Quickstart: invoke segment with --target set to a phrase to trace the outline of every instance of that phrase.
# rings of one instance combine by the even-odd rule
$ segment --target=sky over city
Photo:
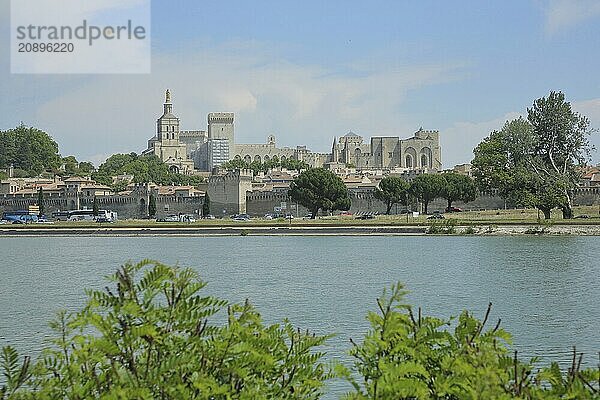
[[[9,46],[10,0],[0,1],[0,130],[17,126],[20,122],[46,131],[59,143],[61,153],[98,164],[114,152],[141,152],[154,132],[167,88],[172,91],[175,114],[181,119],[181,129],[206,129],[208,112],[235,111],[235,131],[237,143],[264,143],[268,135],[275,134],[278,146],[307,145],[312,151],[329,152],[333,138],[352,131],[365,137],[378,136],[410,137],[419,128],[439,130],[444,168],[471,161],[473,147],[493,130],[500,129],[506,120],[525,114],[534,100],[554,90],[563,91],[575,110],[587,116],[597,129],[600,123],[600,0],[529,0],[486,2],[476,1],[233,1],[152,0],[152,73],[124,75],[20,75],[10,74]],[[591,140],[600,149],[600,134],[596,133]],[[600,163],[599,151],[595,151],[592,162]]]

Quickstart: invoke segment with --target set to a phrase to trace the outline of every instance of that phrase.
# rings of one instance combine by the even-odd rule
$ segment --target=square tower
[[[234,145],[234,113],[230,112],[214,112],[208,114],[208,139],[228,139],[229,153],[233,153]]]

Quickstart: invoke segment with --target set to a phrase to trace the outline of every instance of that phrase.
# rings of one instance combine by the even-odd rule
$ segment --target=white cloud
[[[232,111],[236,113],[236,141],[240,143],[264,142],[268,134],[275,133],[279,145],[292,146],[306,144],[315,151],[328,151],[333,136],[341,136],[351,129],[364,135],[390,135],[409,136],[421,123],[414,124],[410,117],[398,112],[408,92],[421,87],[454,79],[454,72],[462,66],[457,64],[423,65],[361,72],[359,78],[336,74],[319,66],[301,65],[273,60],[273,56],[254,46],[237,46],[233,49],[227,46],[182,54],[155,54],[151,75],[126,75],[95,76],[55,92],[37,109],[32,122],[50,132],[60,144],[63,152],[85,158],[101,159],[96,154],[137,151],[145,148],[147,139],[154,135],[156,118],[160,116],[165,88],[172,90],[175,113],[180,117],[183,129],[206,129],[206,114],[213,111]],[[61,77],[32,78],[19,89],[46,85]],[[16,85],[20,82],[11,78],[10,83]],[[23,120],[30,121],[31,112]],[[37,91],[36,96],[48,95]]]
[[[558,32],[566,30],[586,21],[595,18],[600,17],[600,2],[597,0],[549,0],[546,5],[545,10],[546,17],[545,24],[546,32],[550,34],[554,34]]]
[[[526,117],[526,113],[510,112],[502,116],[491,120],[475,122],[458,122],[447,128],[441,130],[440,138],[442,147],[443,163],[446,168],[471,161],[473,157],[473,149],[486,137],[493,131],[501,129],[506,121],[515,119],[521,116]],[[596,149],[600,149],[600,110],[600,98],[587,100],[572,102],[572,108],[589,119],[592,128],[596,130],[590,138],[590,142]],[[600,162],[600,155],[598,150],[592,152],[592,162],[596,163]]]
[[[443,163],[445,168],[449,168],[457,164],[469,163],[473,157],[473,149],[486,137],[493,131],[501,129],[505,122],[519,117],[521,114],[515,112],[511,112],[499,117],[488,121],[472,122],[458,122],[446,129],[441,130],[440,134],[440,138],[442,149]]]

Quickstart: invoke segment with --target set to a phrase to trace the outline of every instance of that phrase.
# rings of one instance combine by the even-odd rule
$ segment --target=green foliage
[[[306,162],[290,158],[280,160],[276,155],[272,159],[263,162],[253,161],[249,163],[239,158],[231,160],[223,164],[222,167],[227,170],[246,169],[251,169],[256,176],[260,172],[265,173],[272,169],[279,168],[284,168],[288,170],[295,170],[299,172],[311,168]]]
[[[39,208],[38,216],[42,216],[44,214],[45,208],[45,199],[42,186],[40,187],[38,191],[38,197],[37,204]]]
[[[517,205],[534,206],[544,213],[546,219],[550,218],[551,209],[558,207],[562,209],[564,218],[572,218],[572,193],[579,180],[578,167],[588,160],[591,148],[587,137],[593,132],[589,127],[589,120],[573,111],[561,92],[551,92],[548,97],[537,99],[529,110],[527,120],[520,118],[506,123],[501,131],[494,131],[474,149],[473,170],[478,186],[483,190],[497,189],[500,195]]]
[[[386,214],[390,214],[392,206],[399,203],[405,206],[408,206],[409,190],[410,186],[408,182],[398,177],[393,177],[389,176],[382,179],[379,184],[374,193],[374,197],[386,204]]]
[[[477,194],[475,184],[472,178],[461,174],[451,172],[444,174],[445,184],[441,193],[441,197],[447,200],[447,205],[449,209],[454,201],[458,201],[467,202],[475,200]]]
[[[15,128],[5,131],[0,131],[0,168],[4,169],[8,169],[12,164],[17,171],[14,177],[24,177],[37,176],[46,171],[53,171],[60,167],[61,160],[58,151],[58,145],[47,133],[35,128],[21,125]]]
[[[156,199],[155,195],[152,192],[149,197],[148,208],[148,213],[149,217],[155,217],[157,212]]]
[[[342,180],[331,171],[320,168],[312,168],[303,172],[291,183],[288,193],[292,200],[305,207],[311,211],[313,220],[320,210],[329,211],[340,210],[348,210],[351,204],[347,189]]]
[[[96,218],[98,216],[99,212],[99,202],[96,196],[94,196],[93,203],[93,214]]]
[[[8,178],[9,177],[8,173],[4,172],[5,171],[0,171],[0,180],[4,180]]]
[[[472,226],[469,226],[465,228],[462,233],[466,235],[471,235],[476,233],[476,229]]]
[[[33,369],[19,366],[17,353],[9,347],[4,349],[2,366],[9,379],[0,399],[186,399],[317,399],[321,395],[324,381],[330,376],[321,360],[323,353],[316,350],[327,338],[296,329],[287,320],[280,324],[264,325],[260,315],[250,303],[228,305],[226,301],[200,293],[206,284],[198,279],[194,270],[172,267],[149,261],[126,265],[110,278],[114,286],[103,291],[88,290],[89,300],[83,310],[75,315],[61,313],[50,326],[58,332],[52,347],[45,349],[42,356]],[[212,322],[214,315],[226,309],[225,323],[219,325]]]
[[[411,183],[410,188],[410,194],[422,202],[424,206],[424,213],[428,214],[428,206],[431,201],[441,196],[445,188],[446,182],[443,176],[439,174],[423,174],[415,177]]]
[[[211,201],[208,192],[205,192],[205,195],[202,207],[202,216],[206,216],[210,214],[211,206]]]
[[[428,234],[456,234],[456,228],[457,222],[453,219],[447,219],[445,220],[433,220],[430,225],[427,231]]]
[[[590,369],[581,371],[574,358],[572,369],[565,375],[555,363],[532,377],[534,359],[529,362],[519,362],[516,351],[511,358],[508,347],[512,336],[499,327],[500,321],[493,329],[486,329],[491,307],[491,302],[482,322],[464,310],[457,320],[423,316],[420,309],[415,316],[411,307],[402,301],[407,292],[401,284],[395,284],[390,291],[384,290],[382,297],[377,300],[378,312],[369,312],[368,318],[371,328],[360,345],[354,342],[350,354],[354,359],[353,368],[338,367],[338,373],[351,383],[354,389],[346,395],[346,399],[539,399],[598,399],[598,389],[593,386],[600,376],[599,371]]]
[[[89,176],[95,171],[95,167],[89,162],[78,162],[75,156],[68,156],[62,158],[62,162],[64,169],[64,173],[69,176]]]
[[[116,154],[111,156],[99,167],[97,172],[92,175],[93,179],[106,185],[113,185],[112,177],[125,174],[134,175],[134,183],[147,183],[152,182],[161,185],[189,185],[196,186],[203,182],[202,176],[186,175],[171,172],[166,164],[154,155],[138,155],[134,153],[128,154]]]
[[[4,347],[0,356],[0,366],[4,382],[0,389],[0,400],[109,399],[319,399],[322,395],[325,381],[334,376],[348,380],[353,388],[344,399],[442,399],[451,400],[474,399],[600,399],[600,373],[599,369],[581,369],[583,355],[573,350],[571,366],[564,373],[555,362],[534,372],[533,364],[540,364],[536,358],[523,363],[509,348],[512,336],[500,328],[500,321],[492,328],[487,328],[491,309],[490,303],[482,321],[464,310],[458,318],[445,319],[422,315],[420,307],[417,313],[403,300],[407,292],[401,284],[394,285],[377,300],[378,312],[369,312],[367,318],[371,327],[360,344],[351,339],[352,366],[335,365],[335,372],[329,371],[321,361],[324,354],[317,349],[329,338],[295,329],[287,319],[282,324],[264,325],[260,315],[250,303],[234,304],[201,293],[206,285],[193,270],[169,266],[148,260],[135,264],[126,264],[110,277],[112,285],[104,290],[89,290],[87,304],[76,315],[60,311],[50,327],[57,333],[33,365],[28,357],[22,357],[10,346]],[[219,325],[214,322],[216,315],[224,311]]]

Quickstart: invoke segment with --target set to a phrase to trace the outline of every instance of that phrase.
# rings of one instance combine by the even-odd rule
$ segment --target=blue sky
[[[600,2],[595,0],[469,1],[385,1],[368,3],[363,1],[253,1],[152,1],[152,73],[148,75],[10,75],[7,57],[0,57],[0,129],[10,128],[22,121],[48,131],[60,144],[62,153],[98,162],[113,152],[141,151],[154,132],[155,121],[160,113],[164,88],[172,89],[175,109],[184,129],[206,129],[206,113],[213,111],[236,111],[236,142],[262,142],[273,132],[281,146],[308,145],[313,151],[328,151],[333,138],[352,130],[364,136],[389,135],[408,137],[420,127],[440,130],[443,149],[443,162],[446,167],[471,160],[473,146],[507,119],[524,112],[534,99],[548,94],[549,90],[563,90],[575,109],[588,116],[596,127],[600,125]],[[0,0],[1,54],[8,54],[8,0]],[[591,140],[600,148],[598,133]],[[596,151],[594,161],[600,161]]]

